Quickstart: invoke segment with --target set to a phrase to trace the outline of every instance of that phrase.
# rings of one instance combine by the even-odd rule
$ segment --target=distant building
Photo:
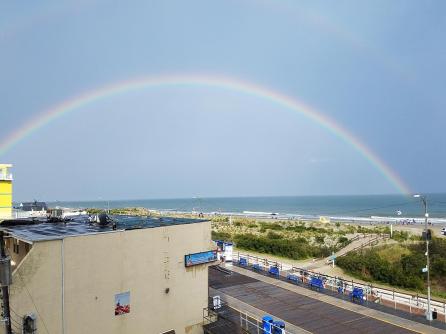
[[[13,179],[10,170],[12,166],[11,164],[0,164],[0,218],[10,218],[12,215],[12,183]]]
[[[48,213],[48,208],[46,202],[41,202],[36,201],[32,202],[23,202],[18,205],[14,206],[12,214],[13,218],[31,218],[46,217]]]
[[[27,211],[36,212],[34,211],[46,212],[48,209],[47,204],[44,202],[39,202],[36,201],[32,202],[26,202],[20,203],[19,207],[18,208],[23,211]]]
[[[11,256],[14,269],[10,289],[10,307],[15,312],[11,315],[14,332],[21,333],[20,325],[24,316],[34,319],[38,333],[52,333],[67,334],[74,333],[141,334],[164,333],[189,334],[202,333],[202,314],[208,303],[208,265],[216,260],[216,248],[211,241],[211,225],[209,221],[188,219],[123,216],[114,216],[115,222],[111,227],[89,224],[85,217],[76,217],[68,223],[44,223],[21,225],[14,221],[5,221],[0,227],[6,237],[6,249]],[[5,329],[0,325],[0,334]]]

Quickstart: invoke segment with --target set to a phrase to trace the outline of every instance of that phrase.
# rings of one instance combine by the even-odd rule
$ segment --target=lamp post
[[[107,200],[107,212],[109,215],[110,211],[110,200]],[[98,197],[99,201],[104,201],[106,200],[101,197]]]
[[[425,223],[425,227],[426,251],[426,260],[427,282],[427,293],[428,297],[427,310],[426,318],[428,321],[432,321],[431,302],[430,280],[430,274],[429,253],[429,241],[427,224],[429,215],[427,211],[427,204],[426,197],[422,195],[418,194],[413,195],[414,198],[420,198],[420,199],[423,204],[424,208]]]

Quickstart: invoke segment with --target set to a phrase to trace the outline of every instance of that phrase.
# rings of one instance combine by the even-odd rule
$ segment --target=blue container
[[[273,334],[281,334],[285,333],[285,323],[282,321],[274,321],[273,324]]]
[[[270,275],[272,275],[278,277],[280,276],[280,272],[278,267],[277,266],[273,266],[271,267],[270,267],[269,271],[268,271]]]
[[[310,281],[310,287],[312,288],[314,287],[320,290],[324,289],[323,283],[322,279],[316,277],[312,277]]]
[[[357,300],[362,303],[364,298],[364,294],[363,289],[358,287],[354,287],[353,291],[351,293],[351,297],[352,301],[356,299]]]
[[[239,260],[239,265],[242,266],[247,266],[248,264],[248,262],[246,258],[244,258],[240,257]]]
[[[273,319],[271,316],[267,315],[262,318],[262,322],[263,334],[272,334],[272,329]]]

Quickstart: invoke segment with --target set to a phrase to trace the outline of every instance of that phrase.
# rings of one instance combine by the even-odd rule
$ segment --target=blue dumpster
[[[265,315],[262,319],[262,324],[263,332],[261,333],[266,334],[270,334],[274,333],[272,331],[273,318],[271,316],[267,315]]]
[[[273,324],[273,334],[284,334],[285,332],[285,323],[282,321],[274,321]]]

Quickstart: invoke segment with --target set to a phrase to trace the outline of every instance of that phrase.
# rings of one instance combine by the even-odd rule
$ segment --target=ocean
[[[342,217],[366,217],[375,216],[398,217],[424,217],[424,207],[419,199],[402,195],[363,195],[359,196],[294,196],[272,197],[248,197],[202,198],[162,199],[80,201],[53,202],[49,205],[76,208],[105,208],[142,207],[151,209],[187,212],[196,211],[207,213],[217,212],[228,213],[242,213],[246,211],[274,213],[282,215],[318,215]],[[446,194],[427,194],[428,212],[431,218],[446,218]]]

